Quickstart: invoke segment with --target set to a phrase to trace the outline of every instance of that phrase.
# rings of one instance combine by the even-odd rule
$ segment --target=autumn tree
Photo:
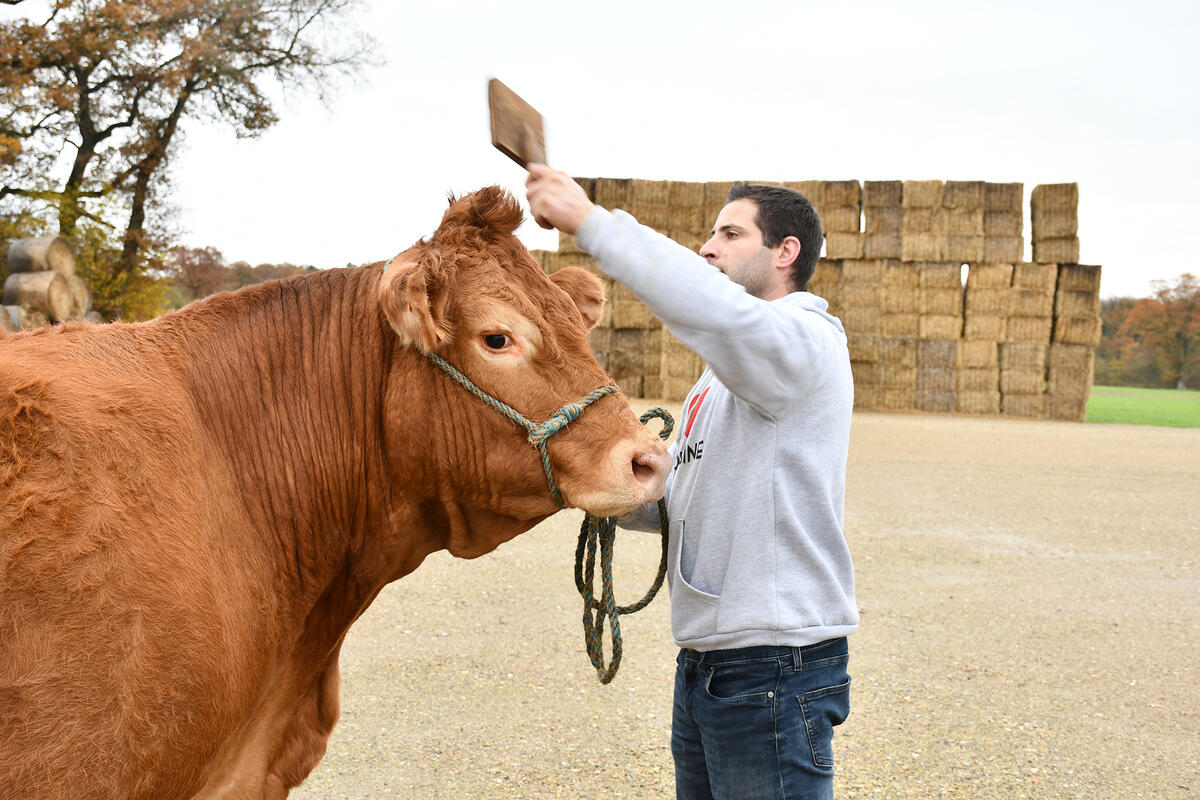
[[[1173,281],[1153,281],[1154,292],[1152,297],[1140,300],[1131,308],[1123,323],[1119,332],[1152,347],[1157,354],[1166,378],[1175,383],[1177,389],[1185,389],[1195,384],[1196,371],[1200,364],[1200,279],[1188,272]]]
[[[345,22],[362,0],[3,0],[6,4],[28,6],[30,17],[0,23],[0,197],[4,215],[35,212],[73,241],[98,234],[111,244],[107,253],[99,253],[90,276],[98,306],[110,314],[138,315],[127,301],[160,271],[167,252],[154,216],[161,208],[171,158],[179,151],[183,124],[189,119],[203,119],[230,126],[239,137],[255,137],[278,120],[269,93],[273,89],[316,91],[325,100],[334,78],[352,73],[370,61],[371,41]]]

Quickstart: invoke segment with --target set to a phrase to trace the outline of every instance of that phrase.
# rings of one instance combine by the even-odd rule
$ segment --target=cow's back
[[[219,677],[253,671],[252,663],[226,663],[233,653],[260,659],[264,647],[244,621],[272,610],[264,590],[254,588],[255,548],[232,545],[245,521],[216,498],[231,493],[230,480],[207,450],[185,390],[140,326],[72,327],[39,335],[6,337],[0,344],[0,796],[16,796],[52,775],[71,784],[58,786],[58,796],[139,796],[134,781],[147,786],[170,775],[155,791],[183,791],[201,778],[189,771],[204,763],[216,730],[229,724],[239,704],[251,702]]]

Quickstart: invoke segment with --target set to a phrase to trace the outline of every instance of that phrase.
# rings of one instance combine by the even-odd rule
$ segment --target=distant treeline
[[[310,265],[301,266],[288,263],[275,264],[267,263],[252,266],[244,261],[227,262],[220,251],[213,247],[199,248],[175,247],[171,252],[165,267],[166,276],[171,284],[170,306],[177,308],[198,299],[220,292],[313,271],[318,268]]]
[[[1154,281],[1155,293],[1149,298],[1120,297],[1104,300],[1101,307],[1102,337],[1096,352],[1094,378],[1095,384],[1155,388],[1200,389],[1200,280],[1186,272],[1173,281]]]

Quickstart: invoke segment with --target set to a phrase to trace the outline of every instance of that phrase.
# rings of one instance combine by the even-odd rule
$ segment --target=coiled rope
[[[601,685],[612,681],[618,671],[622,655],[622,641],[619,618],[622,614],[632,614],[646,607],[653,599],[661,587],[666,573],[668,554],[668,533],[669,523],[665,499],[658,502],[661,542],[661,556],[657,574],[651,587],[641,599],[632,605],[618,606],[615,601],[612,576],[612,562],[617,518],[586,515],[582,524],[576,550],[575,573],[576,587],[584,601],[583,622],[586,648],[590,661],[597,671]],[[672,416],[663,408],[657,406],[641,416],[640,421],[645,424],[654,417],[661,418],[664,424],[659,436],[665,440],[670,436],[674,423]],[[603,652],[604,624],[608,618],[611,641],[611,661],[606,665]],[[601,594],[598,601],[593,591],[597,549],[600,555],[601,577]]]

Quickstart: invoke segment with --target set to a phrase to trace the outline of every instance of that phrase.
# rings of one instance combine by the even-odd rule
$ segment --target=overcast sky
[[[448,192],[464,193],[495,182],[516,192],[524,205],[524,172],[490,146],[486,100],[487,78],[498,77],[544,114],[550,163],[577,176],[688,180],[929,179],[1023,182],[1027,195],[1037,183],[1079,182],[1081,261],[1104,266],[1102,295],[1146,295],[1152,280],[1198,271],[1200,50],[1200,4],[1193,2],[882,2],[627,2],[502,2],[417,3],[373,1],[359,23],[376,38],[385,64],[336,92],[328,108],[301,96],[279,106],[281,122],[257,140],[238,140],[225,130],[192,124],[174,171],[174,196],[187,244],[220,248],[228,260],[341,266],[391,257],[437,227]],[[519,233],[529,247],[555,248],[556,238],[527,221]]]

